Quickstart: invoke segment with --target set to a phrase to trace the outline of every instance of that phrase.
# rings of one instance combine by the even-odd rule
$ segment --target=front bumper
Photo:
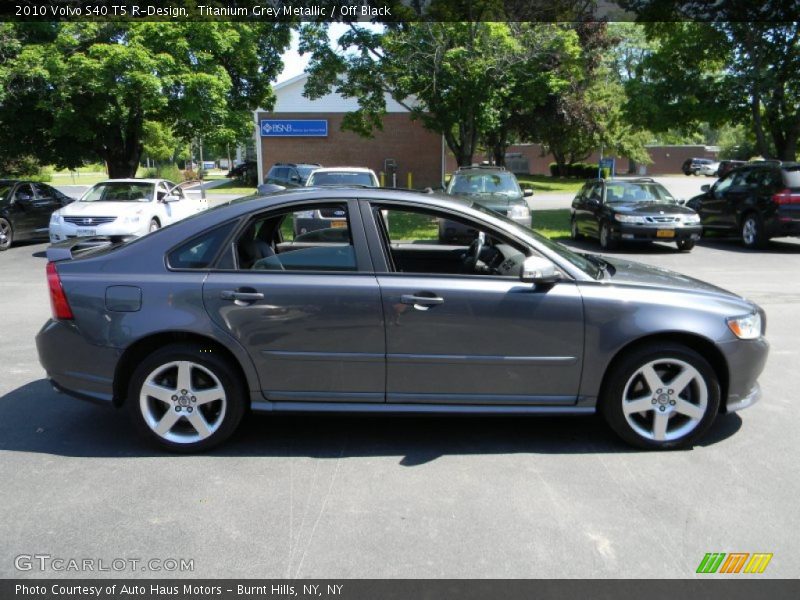
[[[758,379],[765,366],[769,351],[769,343],[762,337],[754,340],[738,340],[718,343],[718,347],[724,356],[728,367],[728,376],[727,397],[723,399],[723,412],[731,412],[743,409],[757,402],[761,395]]]
[[[128,223],[116,222],[93,226],[79,226],[64,222],[56,223],[51,222],[49,229],[49,237],[52,244],[61,241],[71,238],[82,237],[107,236],[140,236],[147,233],[149,226],[149,222]]]
[[[113,378],[121,352],[113,348],[96,346],[88,342],[72,321],[56,321],[51,319],[46,322],[36,337],[36,344],[40,362],[55,388],[78,398],[104,404],[111,404],[113,400]]]
[[[647,225],[627,224],[615,222],[612,227],[612,238],[624,241],[663,241],[668,242],[682,240],[692,240],[696,241],[700,239],[702,234],[702,226],[699,224],[695,226],[675,226],[671,224],[655,225]]]

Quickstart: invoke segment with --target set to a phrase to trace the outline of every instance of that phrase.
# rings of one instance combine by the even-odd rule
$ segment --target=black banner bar
[[[753,598],[768,598],[772,600],[793,600],[800,597],[800,580],[781,580],[759,579],[755,576],[740,576],[723,579],[711,577],[692,580],[397,580],[356,580],[340,579],[284,580],[231,579],[221,580],[141,580],[120,579],[0,580],[0,597],[4,600],[84,600],[88,598],[103,600],[145,600],[156,599],[187,600],[234,600],[267,598],[277,600],[408,600],[422,599],[451,600],[479,600],[501,598],[505,600],[562,600],[576,598],[590,598],[594,600],[672,600],[676,598],[712,600],[749,600]]]

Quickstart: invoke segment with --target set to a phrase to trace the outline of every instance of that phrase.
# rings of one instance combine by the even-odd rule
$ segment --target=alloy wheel
[[[13,235],[11,228],[10,223],[4,219],[0,219],[0,250],[5,250],[10,247],[12,241]]]
[[[162,365],[153,370],[145,379],[140,391],[139,406],[145,423],[156,435],[164,440],[178,444],[190,444],[202,441],[214,434],[221,426],[225,418],[227,407],[227,400],[225,390],[218,377],[206,367],[191,361],[174,361]]]
[[[639,435],[646,439],[658,442],[677,440],[692,432],[702,421],[708,408],[709,394],[707,383],[699,371],[689,363],[676,358],[661,358],[646,363],[636,370],[627,381],[621,398],[623,414],[629,426]]]
[[[756,244],[758,233],[758,229],[756,221],[754,217],[750,216],[745,219],[742,228],[742,236],[744,243],[748,246],[752,246]]]

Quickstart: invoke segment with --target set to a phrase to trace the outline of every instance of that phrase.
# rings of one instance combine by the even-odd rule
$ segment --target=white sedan
[[[206,209],[208,205],[207,200],[187,197],[180,187],[169,181],[158,179],[115,179],[98,183],[91,188],[78,200],[52,213],[49,228],[49,236],[52,243],[75,237],[110,236],[141,236]]]
[[[711,162],[709,163],[704,163],[699,166],[697,172],[699,175],[712,176],[716,177],[720,164],[719,162]]]

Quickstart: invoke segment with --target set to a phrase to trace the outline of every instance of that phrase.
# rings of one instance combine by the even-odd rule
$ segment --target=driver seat
[[[256,262],[262,259],[276,256],[275,252],[269,244],[263,240],[256,237],[256,225],[254,224],[248,227],[238,245],[238,249],[240,268],[245,269],[251,269]]]

